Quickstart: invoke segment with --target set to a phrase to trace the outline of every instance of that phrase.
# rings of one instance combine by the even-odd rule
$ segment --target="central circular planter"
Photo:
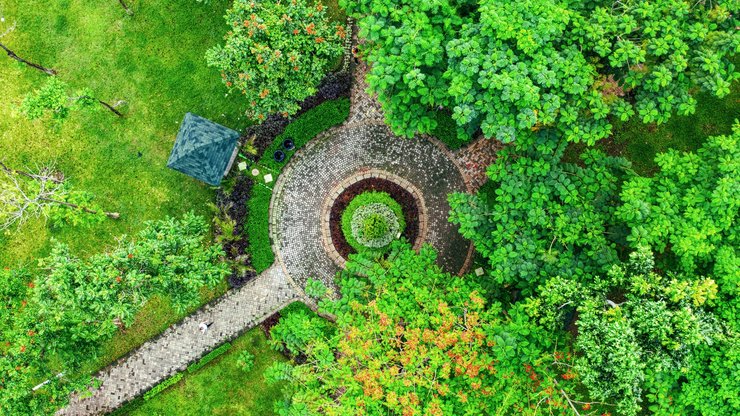
[[[349,205],[358,196],[367,192],[378,192],[385,193],[400,205],[403,215],[405,226],[401,236],[413,244],[416,250],[420,246],[426,231],[426,215],[423,200],[419,191],[407,181],[382,171],[373,171],[355,175],[343,181],[324,203],[326,214],[322,218],[322,229],[324,236],[324,246],[336,264],[343,268],[350,254],[357,252],[348,242],[342,229],[342,216]]]

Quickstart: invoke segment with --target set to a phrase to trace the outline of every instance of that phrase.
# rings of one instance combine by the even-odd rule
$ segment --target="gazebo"
[[[168,167],[200,180],[214,186],[220,185],[221,180],[229,171],[238,153],[237,143],[240,133],[206,119],[188,112],[185,116],[178,132],[174,146],[167,163]]]

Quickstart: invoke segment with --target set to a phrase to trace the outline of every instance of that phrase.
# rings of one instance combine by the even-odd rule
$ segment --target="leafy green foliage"
[[[211,351],[196,362],[187,367],[188,372],[192,373],[202,368],[215,359],[227,352],[231,347],[230,343],[226,342],[215,349]]]
[[[68,117],[70,111],[94,107],[98,103],[92,97],[92,93],[88,90],[82,90],[70,95],[68,85],[55,76],[46,78],[45,83],[37,90],[26,95],[21,106],[21,111],[25,114],[28,119],[32,120],[40,118],[46,113],[50,113],[52,118],[56,120],[62,120]]]
[[[9,324],[3,328],[3,335],[8,342],[0,357],[0,378],[3,387],[0,391],[0,405],[11,414],[34,414],[47,413],[67,400],[70,389],[78,388],[90,382],[74,374],[81,363],[97,353],[100,343],[112,337],[119,329],[131,324],[135,314],[147,299],[155,295],[163,295],[171,298],[176,309],[181,310],[198,303],[200,290],[203,286],[213,287],[229,273],[228,267],[219,261],[223,254],[220,246],[203,246],[209,230],[205,219],[189,214],[178,220],[170,219],[148,223],[136,240],[122,239],[117,247],[109,253],[96,255],[84,260],[76,259],[65,245],[57,244],[48,258],[41,260],[39,265],[46,273],[26,281],[30,276],[22,272],[11,273],[14,284],[3,291],[3,320]],[[32,394],[31,387],[44,378],[51,379],[41,394]],[[46,360],[53,356],[59,363],[53,366]],[[60,370],[69,376],[60,378],[54,377]]]
[[[295,356],[304,353],[307,347],[309,342],[318,339],[326,339],[334,334],[334,330],[329,322],[318,316],[307,308],[292,306],[282,311],[279,323],[271,329],[270,334],[271,338],[269,342],[273,349],[282,352],[288,352]]]
[[[405,220],[401,206],[385,192],[364,192],[353,199],[345,209],[341,217],[341,227],[344,235],[349,245],[359,252],[369,251],[379,254],[387,250],[391,242],[397,238],[398,233],[402,233],[405,228]]]
[[[219,45],[209,50],[206,56],[209,65],[218,68],[229,91],[243,94],[249,105],[246,114],[252,118],[263,120],[271,113],[281,113],[287,116],[297,113],[301,101],[314,93],[324,74],[342,53],[342,40],[346,35],[344,27],[330,22],[321,3],[295,0],[281,2],[245,0],[236,0],[224,18],[231,29],[225,37],[226,42],[224,46]]]
[[[237,365],[242,371],[246,372],[250,372],[254,366],[254,362],[255,356],[247,350],[245,350],[240,353],[237,361]]]
[[[681,270],[687,273],[710,274],[717,279],[723,299],[722,314],[738,329],[739,304],[740,258],[737,254],[739,235],[737,226],[740,189],[740,124],[736,124],[731,135],[710,137],[696,153],[681,153],[671,150],[655,157],[660,170],[652,177],[634,177],[625,183],[621,195],[624,202],[616,214],[631,227],[630,242],[634,245],[646,244],[661,252],[675,257]]]
[[[578,397],[572,392],[574,374],[566,370],[562,375],[554,357],[565,353],[552,354],[555,339],[529,320],[521,309],[512,310],[507,318],[500,315],[500,305],[494,304],[487,308],[479,286],[473,279],[456,277],[443,272],[434,264],[436,253],[427,245],[417,254],[405,243],[395,242],[387,259],[377,261],[359,256],[352,259],[338,281],[342,298],[333,301],[327,297],[320,304],[320,309],[336,317],[336,335],[327,337],[322,333],[306,339],[302,351],[306,360],[292,366],[281,363],[271,367],[266,377],[273,381],[290,380],[292,392],[290,400],[276,406],[277,414],[332,415],[357,414],[423,414],[427,415],[500,413],[535,414],[558,410],[568,406],[566,397]],[[563,364],[573,363],[570,358],[561,357]]]
[[[653,255],[647,247],[641,247],[631,254],[628,264],[613,266],[603,279],[597,278],[591,284],[581,284],[571,278],[553,277],[541,289],[541,301],[547,306],[540,310],[542,323],[551,326],[561,323],[567,311],[578,310],[576,347],[580,354],[575,369],[582,377],[582,381],[595,399],[616,403],[620,414],[634,415],[639,411],[644,381],[665,374],[686,372],[696,347],[711,345],[721,337],[717,320],[706,310],[716,300],[717,286],[713,279],[690,279],[683,276],[663,277],[653,271]]]
[[[303,114],[285,128],[284,132],[276,137],[272,144],[266,149],[263,155],[254,167],[260,170],[266,170],[272,174],[275,181],[282,168],[295,152],[289,153],[283,163],[278,163],[273,160],[273,153],[282,147],[282,142],[289,137],[294,141],[295,150],[300,149],[320,133],[345,121],[349,114],[349,100],[343,97],[342,99],[327,101]],[[260,183],[254,186],[248,203],[248,215],[246,228],[249,241],[249,247],[252,263],[258,273],[264,271],[273,264],[275,258],[272,249],[269,234],[269,206],[272,195],[272,189]]]
[[[149,400],[156,396],[163,391],[169,387],[179,382],[183,377],[185,373],[178,373],[173,376],[165,380],[158,384],[150,390],[146,392],[143,396],[145,400]]]
[[[367,78],[371,92],[377,93],[386,115],[386,120],[396,134],[410,136],[418,132],[427,133],[436,128],[435,109],[441,105],[451,110],[461,134],[471,134],[480,128],[485,136],[509,142],[532,129],[554,126],[568,141],[592,143],[611,134],[610,115],[623,121],[635,116],[646,122],[665,122],[673,113],[690,114],[695,110],[694,90],[703,90],[720,97],[729,94],[730,83],[740,75],[731,61],[740,44],[736,31],[737,3],[727,1],[691,4],[679,0],[660,0],[648,3],[637,0],[621,1],[618,6],[606,1],[564,3],[551,0],[528,0],[513,2],[504,0],[419,2],[404,0],[344,0],[342,4],[358,21],[360,33],[369,43],[362,50],[372,68]]]
[[[616,261],[616,246],[609,234],[614,232],[614,211],[618,195],[617,189],[627,164],[625,160],[606,156],[592,149],[582,154],[582,165],[561,162],[565,143],[557,143],[549,133],[542,132],[531,137],[531,144],[522,142],[519,149],[510,147],[500,152],[496,161],[487,171],[495,189],[492,200],[486,201],[483,195],[453,194],[448,197],[452,208],[449,220],[460,225],[460,232],[475,243],[477,251],[490,262],[490,277],[500,284],[514,285],[528,293],[548,277],[560,275],[581,278],[604,271]]]

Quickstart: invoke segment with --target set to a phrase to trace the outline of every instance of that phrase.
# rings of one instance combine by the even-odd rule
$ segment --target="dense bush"
[[[267,148],[255,167],[261,170],[265,169],[273,175],[274,180],[277,180],[277,176],[294,152],[302,147],[321,132],[341,123],[349,116],[349,99],[342,98],[337,100],[327,101],[303,114],[285,128],[283,132],[275,137],[273,141]],[[261,182],[253,187],[251,196],[247,204],[249,215],[247,221],[246,228],[249,241],[249,250],[254,268],[259,273],[270,267],[274,262],[274,256],[269,235],[269,206],[273,190]],[[284,163],[278,163],[273,160],[273,152],[281,148],[283,140],[291,138],[296,146],[295,150],[288,154]]]
[[[209,65],[219,69],[224,82],[230,92],[244,95],[248,105],[246,113],[250,118],[262,121],[270,114],[279,112],[285,116],[294,115],[300,108],[299,103],[314,93],[324,74],[343,51],[343,40],[346,36],[344,26],[331,23],[326,15],[324,6],[319,2],[315,3],[304,0],[294,0],[287,2],[236,0],[227,12],[225,18],[231,29],[225,37],[225,46],[218,45],[208,51],[206,57]]]
[[[399,203],[392,199],[389,194],[381,192],[365,192],[354,198],[349,204],[342,215],[341,220],[342,230],[347,243],[358,252],[370,251],[377,253],[381,253],[386,250],[399,233],[403,233],[405,226],[404,214]]]
[[[263,154],[268,146],[272,144],[276,137],[284,131],[286,126],[290,124],[292,120],[315,107],[327,101],[349,96],[351,85],[351,76],[347,73],[329,73],[324,78],[318,88],[317,93],[307,98],[300,104],[301,108],[295,116],[289,118],[277,113],[269,115],[263,123],[251,126],[246,129],[244,133],[244,138],[248,140],[254,138],[253,143],[259,155]]]
[[[418,254],[407,245],[395,241],[387,260],[379,261],[360,255],[351,259],[338,282],[342,296],[334,300],[325,297],[320,303],[320,310],[336,316],[336,331],[328,335],[316,328],[318,318],[307,315],[285,323],[284,330],[300,340],[302,356],[291,365],[276,363],[266,374],[267,380],[288,380],[290,384],[289,398],[275,408],[280,415],[335,416],[361,413],[371,415],[400,415],[563,414],[568,407],[566,396],[587,404],[575,390],[568,366],[573,360],[561,357],[561,364],[555,364],[553,352],[565,355],[557,346],[557,340],[530,322],[519,310],[503,316],[499,304],[486,305],[479,286],[473,279],[448,275],[435,265],[435,252],[426,245]]]
[[[528,293],[549,277],[559,275],[587,278],[595,273],[605,272],[617,259],[615,240],[619,233],[614,215],[618,199],[618,187],[629,163],[625,159],[609,157],[597,150],[588,150],[582,154],[580,164],[564,163],[562,159],[566,143],[558,140],[549,132],[539,132],[525,141],[523,137],[516,145],[499,152],[497,160],[487,171],[495,189],[492,201],[486,201],[485,195],[453,194],[449,196],[451,208],[450,221],[459,225],[462,235],[473,240],[479,253],[489,260],[491,278],[499,284],[512,284]]]

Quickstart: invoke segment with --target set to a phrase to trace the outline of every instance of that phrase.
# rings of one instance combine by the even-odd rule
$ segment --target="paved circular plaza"
[[[328,247],[326,233],[322,231],[322,215],[326,215],[327,202],[343,183],[349,183],[363,176],[386,172],[393,181],[421,193],[424,203],[425,224],[424,241],[435,247],[439,253],[438,264],[449,272],[458,273],[464,268],[471,244],[459,234],[455,225],[448,223],[449,205],[446,198],[449,193],[467,191],[462,174],[442,145],[423,138],[405,139],[393,136],[385,125],[359,123],[345,125],[332,129],[317,137],[295,155],[280,175],[274,191],[271,210],[271,233],[276,254],[288,274],[297,285],[303,288],[308,278],[316,278],[333,288],[333,279],[339,268]]]

